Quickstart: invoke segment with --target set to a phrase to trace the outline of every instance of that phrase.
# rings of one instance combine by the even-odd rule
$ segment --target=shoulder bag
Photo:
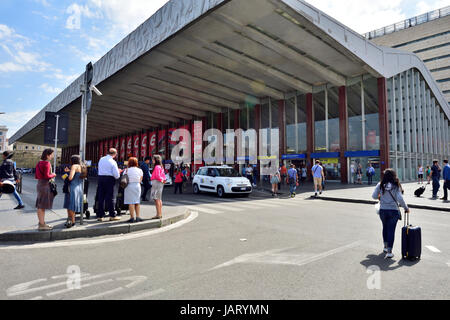
[[[120,182],[120,187],[124,189],[128,186],[129,182],[129,177],[127,173],[128,172],[128,168],[122,176],[121,175]]]
[[[49,182],[50,191],[53,193],[54,197],[56,197],[58,193],[57,188],[57,187],[56,183],[54,179],[50,179]],[[42,175],[44,175],[42,171],[41,165],[39,164],[38,166],[40,171]],[[51,170],[50,171],[51,173]]]
[[[403,220],[402,219],[402,214],[400,208],[400,207],[397,200],[394,197],[390,190],[388,190],[389,193],[392,198],[396,204],[399,212],[399,221]]]

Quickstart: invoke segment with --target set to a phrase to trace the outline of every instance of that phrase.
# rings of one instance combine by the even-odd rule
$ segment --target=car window
[[[207,172],[207,176],[211,177],[215,177],[217,175],[215,171],[215,169],[211,168],[209,168]]]
[[[197,173],[197,175],[205,176],[206,174],[206,169],[202,168],[204,169],[199,169]]]
[[[220,177],[241,177],[241,174],[236,170],[232,168],[221,168],[217,170]]]

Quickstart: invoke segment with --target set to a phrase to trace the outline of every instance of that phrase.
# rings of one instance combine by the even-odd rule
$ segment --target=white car
[[[223,197],[227,194],[241,194],[248,196],[252,191],[252,186],[249,180],[241,175],[240,173],[233,168],[228,166],[207,166],[199,169],[193,180],[193,190],[194,194],[198,194],[201,192],[206,192],[217,193],[218,197]]]

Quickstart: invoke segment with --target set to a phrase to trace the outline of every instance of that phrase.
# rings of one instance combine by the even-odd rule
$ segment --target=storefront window
[[[307,120],[306,111],[307,106],[306,99],[306,95],[302,95],[297,97],[297,125],[298,147],[298,151],[299,153],[303,153],[307,151],[307,129],[306,124]]]
[[[285,100],[285,106],[286,128],[286,154],[294,154],[298,153],[298,139],[297,135],[296,112],[296,104],[295,106],[296,99],[295,97]]]
[[[326,124],[325,103],[325,92],[323,91],[313,95],[314,118],[315,124],[315,152],[327,152]]]
[[[349,182],[353,184],[357,182],[357,169],[359,165],[361,165],[362,173],[362,182],[364,183],[368,182],[368,178],[366,173],[369,163],[375,168],[375,174],[372,178],[374,186],[380,181],[380,176],[381,172],[380,165],[380,157],[362,157],[360,158],[350,158],[350,166],[349,170],[350,174],[350,178]]]
[[[364,150],[363,145],[362,122],[361,87],[361,82],[358,82],[357,84],[347,87],[347,99],[348,121],[348,149],[352,151],[357,151]]]
[[[365,128],[366,150],[380,150],[380,140],[379,119],[379,115],[378,88],[377,79],[371,78],[363,81],[364,87],[364,94],[365,124]]]
[[[332,87],[334,88],[328,89],[328,139],[329,151],[334,152],[338,152],[340,149],[340,132],[339,109],[339,91],[337,87]]]

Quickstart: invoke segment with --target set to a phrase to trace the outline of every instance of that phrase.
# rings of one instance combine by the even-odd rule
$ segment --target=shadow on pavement
[[[412,261],[403,259],[399,260],[397,264],[397,259],[385,259],[385,253],[382,253],[378,255],[372,254],[367,256],[365,260],[364,260],[359,263],[367,268],[372,266],[376,266],[380,268],[381,271],[392,271],[402,267],[411,267],[417,264],[421,260],[416,260]]]

